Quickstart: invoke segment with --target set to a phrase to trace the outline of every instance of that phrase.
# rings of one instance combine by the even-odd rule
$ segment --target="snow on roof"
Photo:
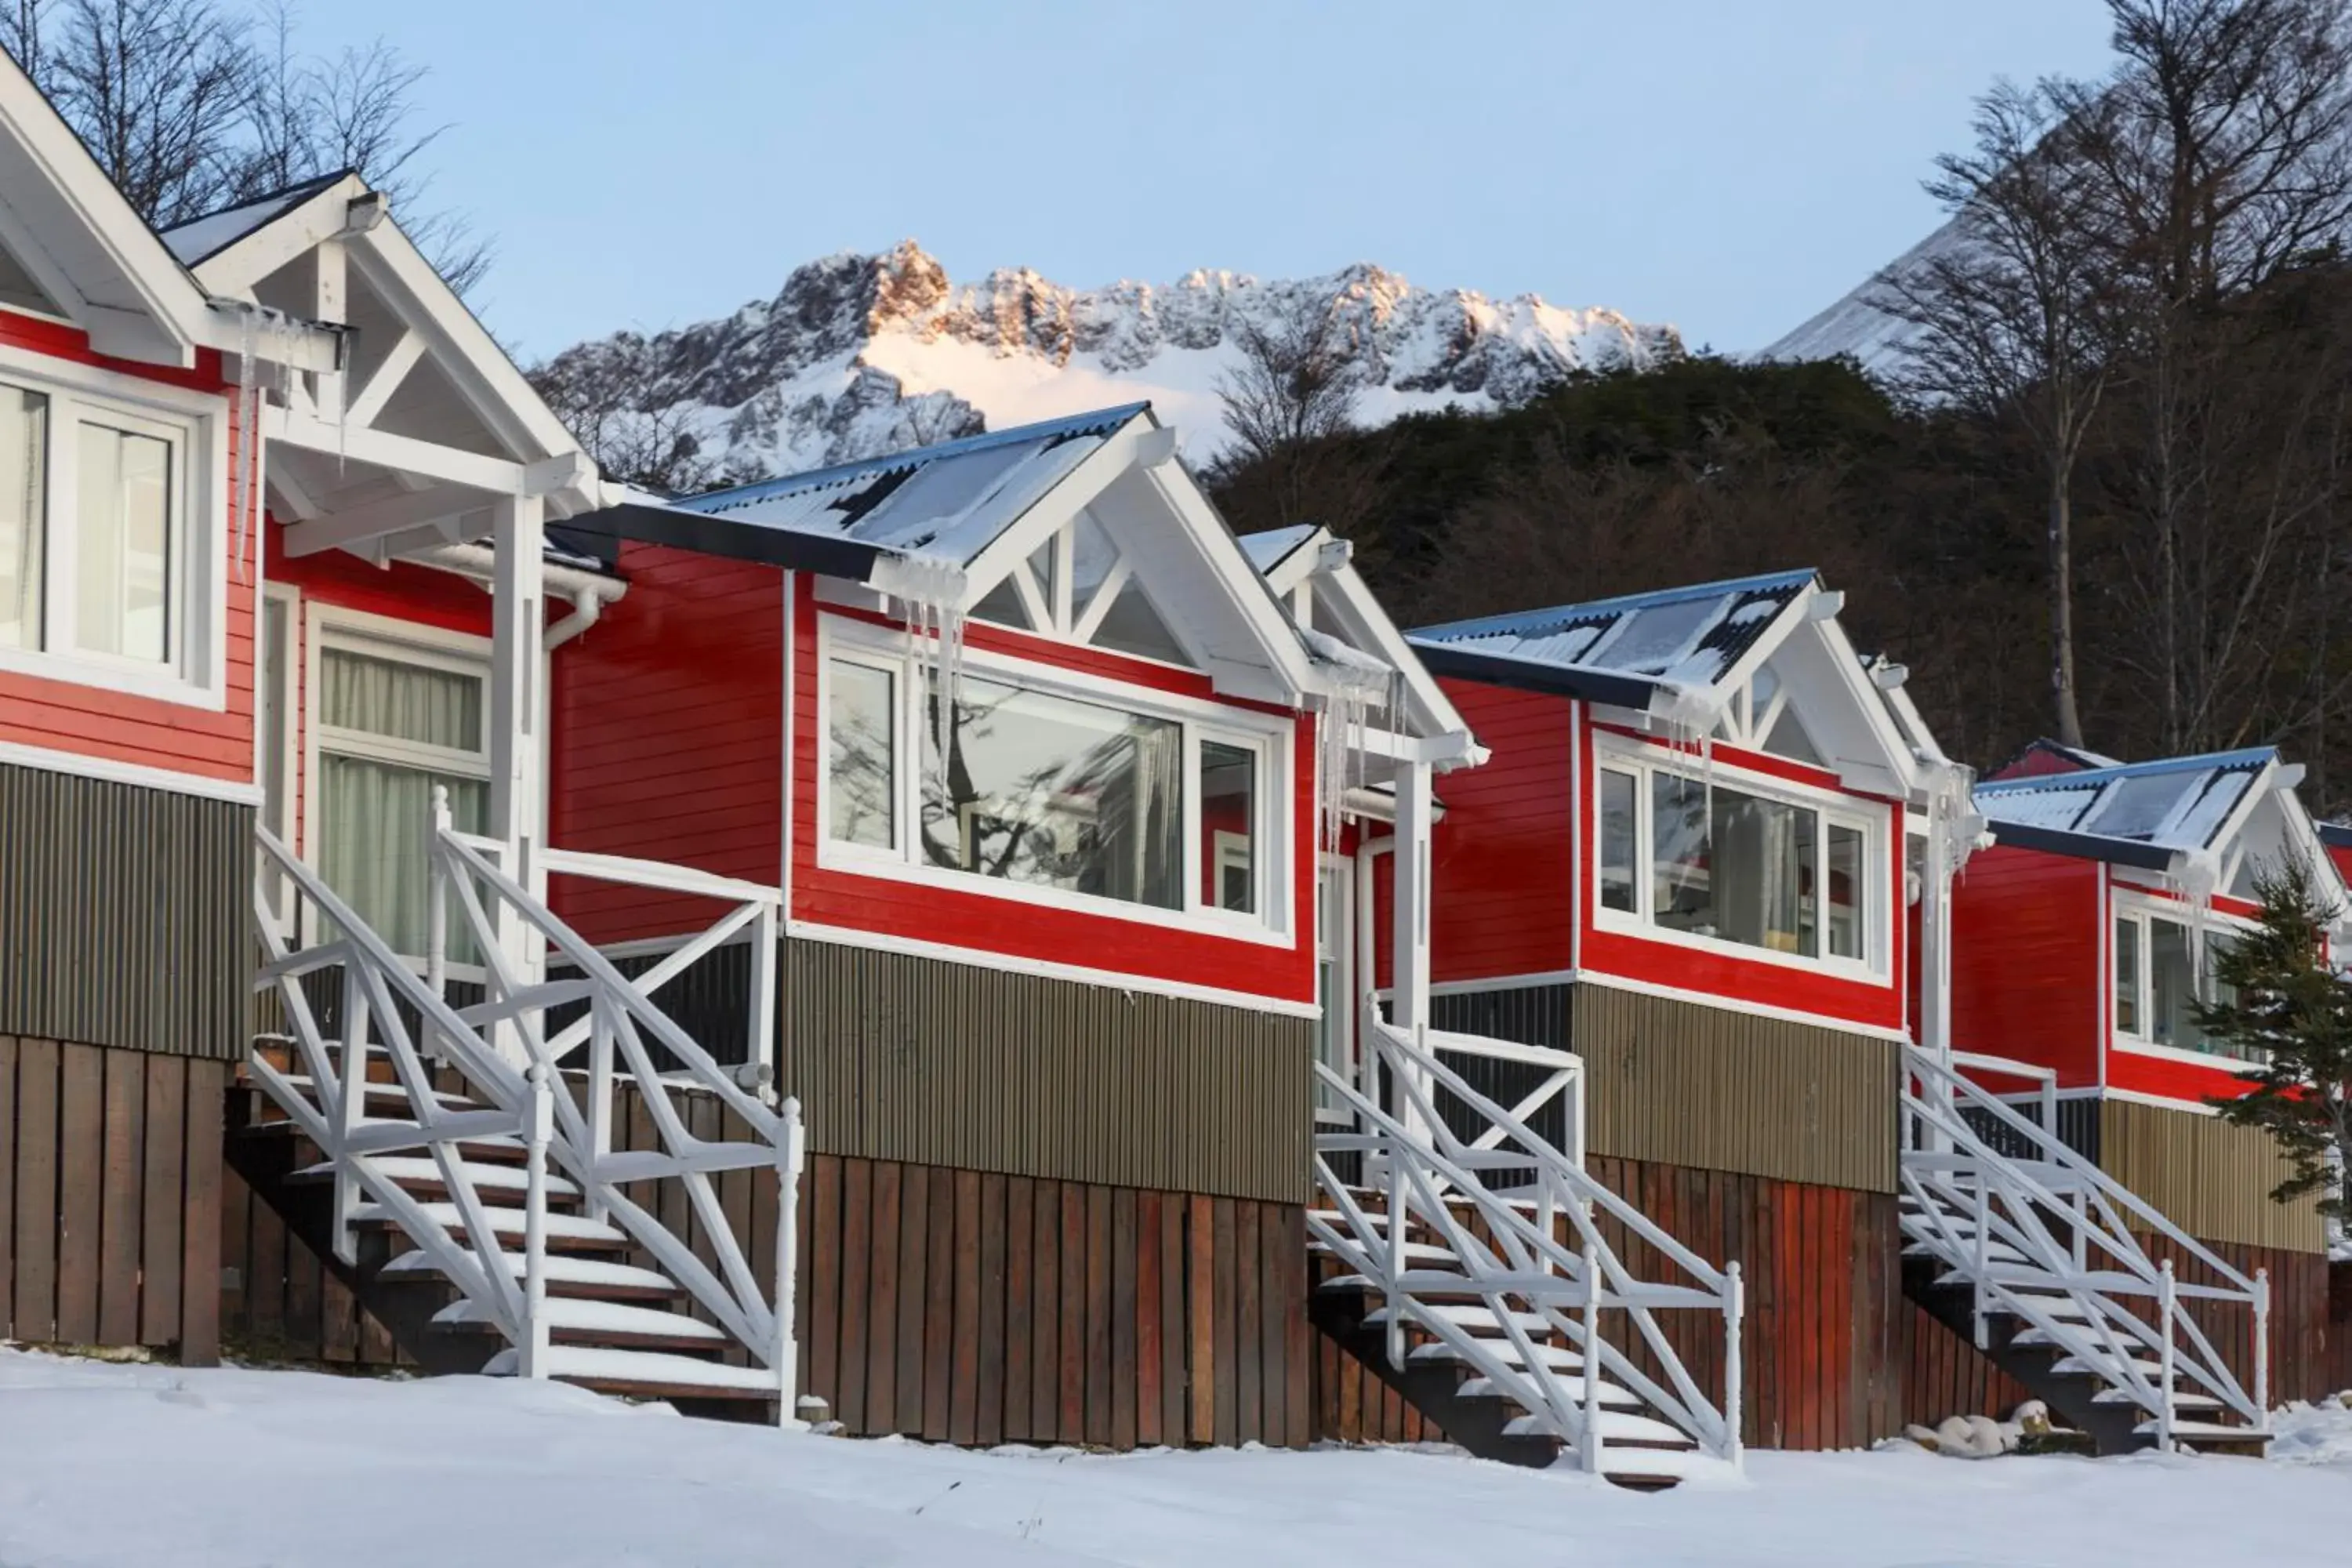
[[[1294,551],[1314,536],[1320,525],[1307,522],[1240,536],[1238,542],[1252,563],[1262,575],[1269,574]]]
[[[2193,852],[2210,848],[2263,772],[2278,759],[2275,749],[2264,747],[2206,755],[1987,781],[1977,785],[1973,799],[1999,835],[2003,826],[2024,830],[2011,839],[2036,838],[2038,847],[2059,847],[2042,836],[2052,834],[2147,846],[2159,850]]]
[[[667,506],[748,525],[843,541],[966,564],[1125,425],[1149,412],[1150,405],[1139,403],[971,437],[672,501]]]
[[[182,264],[193,268],[263,226],[321,190],[343,179],[350,171],[341,170],[306,180],[231,207],[197,217],[161,232],[162,240]]]
[[[1452,650],[1508,664],[1679,687],[1715,686],[1817,577],[1813,570],[1806,569],[1423,627],[1408,635],[1423,652]]]

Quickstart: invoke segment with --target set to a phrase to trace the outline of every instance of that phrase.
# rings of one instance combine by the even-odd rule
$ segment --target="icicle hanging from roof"
[[[1402,675],[1388,664],[1311,626],[1299,628],[1313,660],[1331,678],[1331,696],[1318,719],[1318,835],[1324,848],[1336,848],[1340,837],[1348,790],[1362,782],[1368,713],[1377,705],[1390,727],[1396,727],[1402,706]]]
[[[867,584],[898,603],[926,697],[931,701],[933,737],[943,769],[950,753],[963,661],[965,574],[958,563],[935,556],[887,554],[877,556]]]

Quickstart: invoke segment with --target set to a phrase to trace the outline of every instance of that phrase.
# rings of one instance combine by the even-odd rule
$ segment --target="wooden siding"
[[[231,1060],[242,1055],[249,1036],[251,951],[248,930],[253,866],[250,805],[0,763],[0,1032],[188,1057]]]
[[[1959,1049],[2029,1061],[2058,1069],[2062,1088],[2090,1087],[2100,1082],[2100,1042],[2105,1018],[2105,982],[2100,971],[2102,907],[2097,867],[2090,862],[2010,847],[1995,847],[1972,857],[1954,885],[1953,1039]]]
[[[1440,683],[1492,757],[1482,766],[1442,774],[1434,785],[1446,815],[1433,837],[1432,978],[1444,982],[1568,970],[1572,965],[1570,889],[1573,882],[1575,837],[1571,807],[1571,704],[1567,699],[1447,679]],[[1383,920],[1376,943],[1384,969],[1392,929]]]
[[[1739,1261],[1748,1297],[1743,1326],[1744,1441],[1754,1447],[1811,1450],[1859,1447],[1953,1414],[2004,1414],[2027,1393],[1903,1295],[1896,1198],[1890,1194],[1621,1158],[1595,1157],[1592,1174],[1717,1268]],[[1699,1385],[1719,1398],[1725,1362],[1721,1320],[1710,1314],[1662,1311],[1656,1320]],[[1638,1277],[1675,1284],[1680,1277],[1647,1247],[1620,1233],[1610,1239]],[[1603,1330],[1622,1347],[1639,1342],[1622,1321],[1604,1321]]]
[[[210,1364],[218,1354],[222,1128],[226,1075],[223,1064],[0,1034],[0,1337],[30,1343],[173,1347],[186,1364]]]
[[[1898,1048],[1894,1043],[1735,1010],[1584,984],[1573,988],[1571,1045],[1589,1063],[1588,1141],[1595,1153],[1889,1194],[1896,1189],[1895,1110]]]
[[[2203,1239],[2304,1253],[2325,1252],[2323,1227],[2314,1199],[2281,1206],[2267,1194],[2286,1175],[2286,1165],[2265,1132],[2228,1123],[2213,1115],[2108,1099],[2101,1100],[2100,1156],[2103,1168],[2189,1234]]]
[[[1310,1185],[1312,1020],[992,968],[796,939],[786,943],[779,1070],[782,1087],[803,1100],[813,1148],[830,1153],[1089,1183],[1303,1204]]]
[[[217,527],[215,612],[225,616],[223,707],[215,710],[59,679],[0,670],[0,742],[182,773],[214,783],[247,784],[254,778],[255,570],[236,571],[232,553],[239,539],[251,540],[256,531],[236,527],[232,504],[204,497],[206,527]],[[241,436],[218,353],[200,350],[194,369],[184,370],[106,358],[90,353],[85,333],[74,329],[0,310],[0,343],[78,364],[90,365],[161,385],[221,395],[214,417],[228,425],[227,473],[207,473],[208,479],[228,496],[241,459]],[[214,454],[202,442],[208,468]]]
[[[2345,1357],[2344,1335],[2352,1332],[2352,1323],[2330,1327],[2329,1264],[2323,1254],[2209,1240],[2205,1245],[2248,1279],[2259,1269],[2268,1270],[2272,1294],[2269,1340],[2270,1402],[2273,1408],[2288,1400],[2315,1400],[2352,1386],[2336,1376],[2334,1363]],[[2243,1309],[2190,1300],[2187,1309],[2250,1394],[2254,1387],[2252,1314]],[[2174,1261],[2179,1279],[2188,1285],[2221,1283],[2211,1272],[2167,1240],[2143,1235],[2141,1240],[2153,1259]]]
[[[782,876],[783,802],[783,639],[785,574],[771,567],[660,547],[627,545],[619,563],[630,590],[590,633],[564,648],[554,662],[550,840],[564,848],[650,858],[773,886]],[[583,884],[558,878],[551,890],[556,910],[593,941],[610,942],[659,937],[707,925],[722,912],[717,905],[604,884]]]

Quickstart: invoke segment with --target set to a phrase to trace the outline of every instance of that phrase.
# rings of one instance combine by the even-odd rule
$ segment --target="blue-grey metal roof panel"
[[[2024,830],[2006,836],[2019,844],[2046,835],[2149,846],[2167,850],[2195,851],[2211,847],[2263,772],[2278,758],[2274,748],[2263,748],[1983,782],[1975,786],[1974,801],[2000,837],[2004,827]]]
[[[966,564],[1121,427],[1149,412],[1149,404],[1138,403],[722,490],[671,502],[672,507],[751,528],[812,533],[908,554],[924,554]]]
[[[1686,687],[1717,685],[1817,577],[1806,569],[1479,618],[1423,628],[1408,635],[1418,649],[1475,655],[1490,678],[1507,679],[1514,665],[1548,676],[1547,689],[1556,689],[1562,674],[1574,688],[1579,677],[1593,677],[1595,700],[1622,702],[1627,692],[1664,684]]]

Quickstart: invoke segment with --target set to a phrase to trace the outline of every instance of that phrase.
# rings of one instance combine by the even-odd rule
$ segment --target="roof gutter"
[[[599,621],[604,606],[625,596],[629,589],[626,581],[574,567],[551,563],[544,565],[542,581],[548,592],[572,604],[572,613],[543,629],[542,647],[548,653],[580,636]],[[480,544],[447,544],[401,555],[401,561],[464,576],[488,590],[495,581],[496,557],[493,549]]]
[[[1998,844],[2155,871],[2170,875],[2181,873],[2192,857],[2182,851],[2101,835],[1994,820],[1989,822],[1990,833]]]

